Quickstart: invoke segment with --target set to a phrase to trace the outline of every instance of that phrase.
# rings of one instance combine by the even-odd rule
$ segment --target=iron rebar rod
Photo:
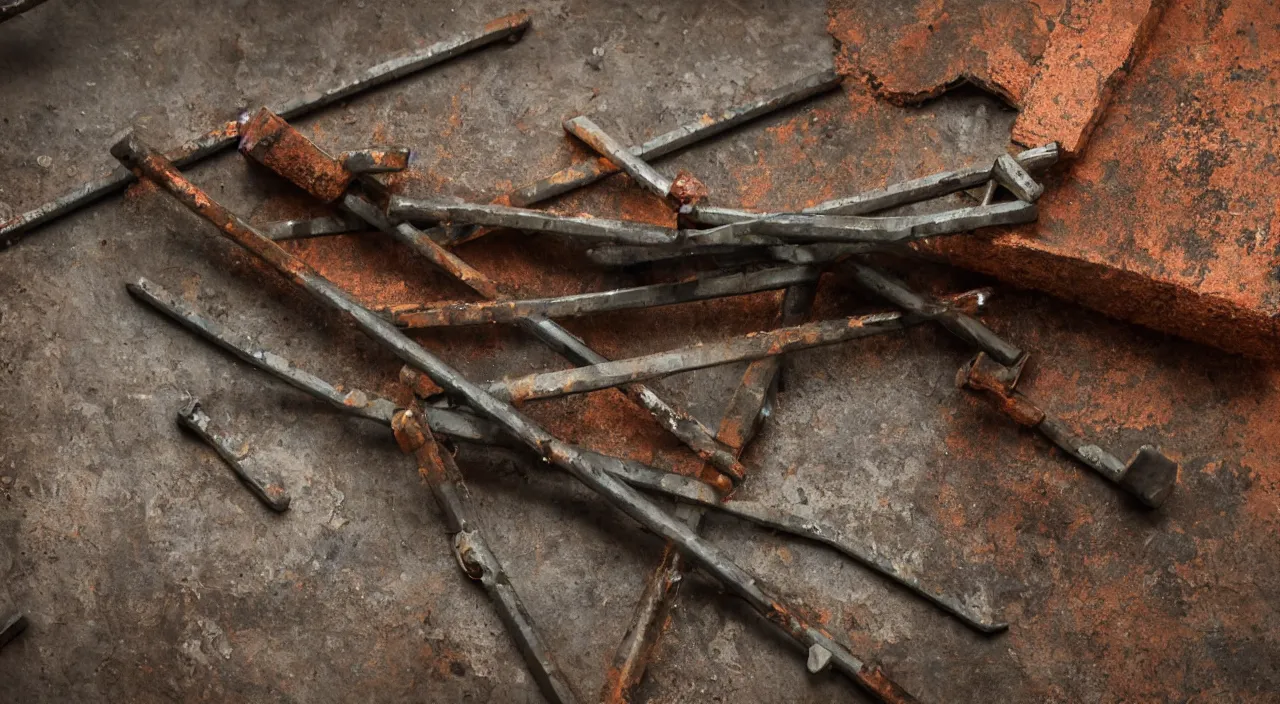
[[[483,28],[432,45],[418,52],[384,62],[365,71],[358,76],[317,91],[309,92],[288,102],[276,112],[286,119],[301,117],[331,104],[425,69],[471,51],[505,39],[518,40],[530,25],[529,15],[523,11],[487,22]],[[136,179],[127,169],[117,168],[105,177],[86,183],[47,203],[0,224],[0,250],[13,245],[35,227],[77,210],[125,188]],[[238,124],[229,121],[168,154],[169,159],[181,169],[236,145],[239,137]]]
[[[851,261],[846,264],[855,283],[908,312],[933,320],[957,337],[988,354],[1002,364],[1015,366],[1025,354],[1022,350],[1002,339],[977,319],[932,300],[912,290],[899,280],[862,263]]]
[[[390,319],[401,328],[415,329],[419,328],[517,322],[522,316],[539,315],[551,318],[574,317],[603,312],[669,305],[784,288],[799,283],[816,280],[821,273],[817,267],[800,265],[698,278],[686,281],[540,299],[448,304],[440,307],[406,306],[393,306],[386,311]]]
[[[537,210],[490,204],[456,203],[441,200],[421,199],[393,196],[390,200],[387,213],[391,218],[416,222],[427,221],[472,224],[498,228],[507,228],[530,232],[561,234],[590,241],[637,245],[657,245],[674,243],[680,234],[674,229],[632,221],[601,218],[562,216]]]
[[[627,359],[498,381],[489,385],[486,391],[498,398],[515,403],[588,392],[734,362],[753,360],[900,330],[929,320],[924,316],[893,311],[811,323],[756,333],[703,345],[698,345]],[[986,291],[973,291],[951,298],[961,302],[986,295]]]
[[[747,603],[771,623],[779,627],[809,653],[811,659],[819,653],[824,667],[832,665],[869,693],[885,703],[915,700],[877,667],[861,661],[823,629],[814,626],[761,583],[759,579],[629,485],[603,470],[596,461],[556,438],[509,405],[494,398],[385,321],[362,306],[299,259],[286,252],[184,178],[174,165],[129,134],[112,148],[112,154],[140,176],[152,180],[190,210],[209,220],[222,234],[262,260],[317,299],[345,316],[407,363],[424,372],[441,387],[499,425],[549,463],[568,471],[578,480],[653,533],[677,544],[693,563]]]
[[[839,86],[841,77],[833,70],[827,69],[808,76],[745,104],[727,109],[719,114],[705,114],[696,120],[629,149],[632,154],[645,161],[653,161],[754,119]],[[541,180],[517,190],[510,195],[510,202],[514,205],[524,207],[543,201],[587,185],[621,170],[606,157],[577,163]]]

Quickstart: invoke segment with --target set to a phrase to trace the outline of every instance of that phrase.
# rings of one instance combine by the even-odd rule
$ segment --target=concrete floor
[[[208,226],[152,189],[141,188],[47,227],[0,259],[0,607],[26,611],[31,629],[0,653],[0,701],[541,701],[483,593],[459,574],[428,493],[382,428],[337,414],[212,350],[127,297],[123,282],[146,275],[327,379],[399,394],[395,359],[218,240]],[[924,701],[1272,701],[1280,686],[1280,441],[1273,371],[1118,323],[1037,295],[1001,289],[987,318],[991,327],[1038,352],[1026,389],[1123,456],[1143,441],[1160,441],[1184,466],[1179,492],[1163,511],[1151,515],[953,387],[952,378],[968,351],[934,328],[795,355],[777,411],[746,457],[755,470],[742,495],[812,510],[952,592],[968,594],[1014,624],[1009,634],[985,639],[829,552],[725,519],[712,519],[705,534],[807,608]],[[529,3],[535,28],[518,44],[488,50],[318,114],[300,124],[326,148],[408,143],[419,153],[405,192],[487,198],[552,172],[577,154],[560,130],[561,119],[583,112],[632,141],[830,65],[832,48],[821,3]],[[129,125],[162,147],[190,138],[250,107],[272,103],[516,9],[493,1],[427,8],[412,2],[312,2],[144,3],[55,0],[0,28],[0,218],[32,206],[113,165],[105,149]],[[508,453],[466,447],[460,457],[490,538],[567,674],[587,700],[595,695],[661,544],[568,479]],[[1013,115],[983,95],[956,94],[914,110],[869,105],[851,87],[662,163],[695,171],[722,201],[783,208],[993,153],[1005,145]],[[641,692],[643,701],[860,701],[839,676],[809,677],[794,649],[699,577],[687,584],[664,645]],[[571,327],[609,356],[639,354],[770,325],[774,296],[577,321]],[[398,246],[374,235],[292,244],[293,250],[372,303],[464,297]],[[462,247],[463,256],[530,295],[595,289],[635,279],[594,269],[565,244],[503,234]],[[528,408],[556,431],[605,450],[627,447],[660,465],[694,464],[637,411],[600,394]],[[240,487],[212,452],[178,429],[173,416],[188,394],[275,459],[295,498],[289,514],[273,516]],[[307,210],[306,199],[234,154],[191,170],[191,177],[235,210],[261,222]],[[424,334],[422,342],[477,379],[561,364],[509,329]],[[674,377],[659,386],[713,424],[737,376],[733,368]],[[643,217],[653,210],[623,178],[562,202],[565,209]],[[819,314],[840,315],[867,304],[834,276],[822,289]],[[900,152],[898,173],[863,173],[857,166],[868,153]],[[957,289],[971,279],[945,271],[924,280]],[[599,70],[588,64],[594,47],[605,49]]]

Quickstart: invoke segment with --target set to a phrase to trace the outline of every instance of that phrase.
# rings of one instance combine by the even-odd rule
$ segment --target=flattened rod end
[[[1163,505],[1176,487],[1179,465],[1152,446],[1144,444],[1128,462],[1126,471],[1119,481],[1120,485],[1137,498],[1145,506],[1154,510]]]

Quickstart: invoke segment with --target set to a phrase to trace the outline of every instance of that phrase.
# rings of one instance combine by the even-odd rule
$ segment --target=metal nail
[[[277,221],[263,226],[261,230],[265,236],[275,241],[281,241],[293,239],[301,239],[322,236],[363,232],[369,230],[369,226],[357,218],[346,214],[337,217],[329,216],[308,219]]]
[[[756,100],[726,110],[716,115],[706,114],[691,122],[628,150],[643,161],[653,161],[759,117],[839,86],[841,77],[833,70],[826,69],[778,89]],[[514,191],[510,196],[511,204],[522,207],[528,206],[580,188],[619,171],[618,167],[607,159],[602,158],[578,163],[530,185]]]
[[[462,223],[513,229],[530,232],[562,234],[591,241],[638,245],[654,245],[669,244],[678,240],[679,233],[674,229],[632,221],[602,218],[562,216],[536,210],[489,204],[453,203],[443,200],[415,199],[394,195],[390,200],[387,212],[392,218],[401,220]]]
[[[408,364],[426,373],[436,384],[495,422],[547,462],[570,472],[582,483],[656,535],[675,543],[695,564],[785,632],[804,650],[816,643],[831,651],[836,668],[875,697],[888,701],[910,697],[877,667],[862,662],[821,628],[813,626],[756,577],[633,488],[604,471],[594,459],[553,436],[509,405],[494,398],[388,323],[364,307],[308,266],[250,227],[243,219],[226,209],[181,175],[175,166],[130,134],[112,147],[112,155],[141,176],[150,179],[192,211],[210,221],[218,232],[269,264],[290,281],[346,317]]]
[[[593,391],[719,365],[762,358],[899,330],[927,321],[925,317],[908,313],[886,312],[818,322],[751,334],[714,343],[704,344],[622,360],[505,380],[491,383],[486,390],[496,397],[516,403]],[[948,300],[980,298],[989,295],[988,290],[966,292]]]
[[[1022,350],[1005,341],[976,319],[927,298],[912,290],[899,280],[862,263],[850,260],[847,264],[852,280],[866,289],[904,310],[937,322],[954,335],[980,350],[984,351],[1001,364],[1010,365],[1018,364],[1024,355]]]
[[[488,22],[480,31],[468,33],[432,45],[421,51],[382,63],[363,72],[357,77],[331,86],[319,92],[311,92],[290,101],[276,112],[286,120],[301,117],[331,104],[504,39],[518,40],[530,25],[529,15],[523,11]],[[128,169],[118,168],[109,175],[82,185],[49,202],[0,224],[0,250],[12,246],[33,228],[86,206],[109,195],[123,190],[136,179]],[[238,124],[233,121],[219,126],[168,154],[168,159],[179,167],[186,167],[236,145],[239,137]]]
[[[665,199],[671,194],[672,181],[660,173],[603,130],[586,116],[579,116],[563,122],[564,129],[620,168],[653,194]]]
[[[182,425],[194,433],[215,450],[220,457],[231,467],[243,484],[247,486],[264,505],[276,512],[287,512],[291,499],[281,480],[272,472],[258,466],[247,444],[220,430],[202,408],[199,400],[193,398],[177,414]]]
[[[1032,401],[1014,388],[1021,373],[1022,365],[1011,368],[1001,365],[984,354],[980,353],[960,369],[958,377],[961,386],[978,391],[995,402],[998,409],[1021,425],[1037,429],[1052,442],[1071,456],[1136,497],[1146,508],[1159,508],[1170,496],[1177,483],[1178,464],[1149,445],[1141,446],[1128,462],[1123,462],[1102,448],[1075,435],[1059,420],[1048,415]]]
[[[452,326],[518,322],[519,318],[537,315],[553,318],[574,317],[603,312],[669,305],[784,288],[797,283],[816,280],[821,273],[817,267],[803,265],[773,268],[764,270],[698,278],[686,281],[550,298],[476,303],[460,303],[430,308],[412,305],[393,306],[385,311],[394,323],[403,328],[414,329],[443,326]]]

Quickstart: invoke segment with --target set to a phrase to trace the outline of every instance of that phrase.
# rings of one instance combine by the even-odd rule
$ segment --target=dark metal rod
[[[652,161],[764,115],[839,86],[841,77],[833,70],[826,69],[778,89],[756,100],[726,110],[719,114],[705,114],[692,122],[661,135],[628,150],[643,161]],[[510,196],[511,204],[523,207],[549,199],[587,185],[619,171],[618,167],[605,157],[575,164],[535,183],[516,190]]]
[[[251,459],[251,452],[246,444],[220,430],[204,411],[198,399],[191,399],[178,413],[179,421],[212,448],[232,469],[240,480],[266,506],[276,512],[288,511],[290,503],[290,496],[278,476],[259,467]]]
[[[28,628],[28,620],[23,614],[19,612],[9,614],[0,624],[0,648],[3,648]]]
[[[522,317],[540,315],[550,318],[574,317],[603,312],[668,305],[784,288],[798,283],[816,280],[821,273],[817,267],[801,265],[774,268],[758,271],[706,277],[685,281],[550,298],[476,303],[459,303],[431,308],[416,306],[394,306],[387,311],[389,318],[400,327],[412,329],[442,326],[451,326],[517,322]]]
[[[491,383],[486,390],[496,397],[516,403],[588,392],[734,362],[753,360],[898,330],[924,322],[926,318],[908,313],[887,312],[811,323],[762,332],[704,345],[699,345],[595,365],[527,376]],[[962,299],[983,296],[986,292],[970,292],[955,298]]]
[[[816,264],[829,263],[854,254],[902,251],[905,243],[887,244],[863,243],[819,243],[803,245],[750,246],[730,245],[702,245],[640,246],[608,245],[586,250],[587,257],[599,265],[609,267],[624,267],[654,263],[697,256],[712,257],[723,266],[735,266],[769,261],[796,264]]]
[[[279,241],[367,231],[369,227],[362,221],[353,217],[336,217],[327,216],[310,219],[288,220],[270,223],[260,228],[264,235],[275,241]]]
[[[912,290],[900,281],[860,262],[852,261],[847,263],[852,280],[864,288],[904,310],[937,322],[954,335],[980,350],[984,351],[1002,364],[1015,365],[1024,356],[1024,352],[1001,338],[975,318],[934,301]]]
[[[805,214],[846,215],[862,215],[935,198],[982,185],[993,178],[993,164],[989,162],[952,171],[942,172],[920,178],[897,183],[882,189],[878,189],[847,197],[830,200],[802,210]],[[682,217],[706,226],[716,226],[760,218],[781,213],[766,213],[720,207],[691,205],[682,208]],[[1041,171],[1058,162],[1060,151],[1056,142],[1048,145],[1024,151],[1013,157],[1028,171]]]
[[[487,300],[504,300],[512,298],[494,282],[410,224],[403,222],[395,223],[364,197],[348,193],[343,202],[344,207],[370,224],[409,246]],[[664,400],[646,386],[634,384],[622,388],[623,392],[637,404],[651,413],[661,426],[679,439],[701,458],[735,481],[745,475],[745,469],[729,449],[716,441],[712,432],[688,412]],[[551,349],[578,365],[598,364],[608,360],[558,324],[544,316],[534,315],[520,319],[520,326]]]
[[[162,187],[186,207],[210,221],[222,234],[263,260],[296,285],[344,315],[404,361],[427,374],[439,386],[500,425],[546,461],[568,471],[589,488],[656,535],[674,542],[697,566],[782,629],[811,654],[817,652],[828,654],[828,662],[872,695],[886,702],[915,701],[877,667],[863,663],[823,629],[813,626],[750,573],[639,492],[602,469],[598,462],[556,438],[512,407],[496,399],[367,309],[302,262],[256,231],[181,175],[177,168],[130,134],[112,148],[112,154],[128,167]]]
[[[361,93],[471,51],[505,39],[518,40],[530,23],[529,15],[523,11],[490,21],[481,30],[467,33],[432,45],[421,51],[382,63],[365,71],[357,77],[337,84],[319,92],[311,92],[290,101],[276,112],[286,119],[301,117],[335,102]],[[26,232],[40,225],[79,209],[127,187],[136,178],[126,169],[118,168],[109,175],[77,187],[71,191],[31,211],[19,215],[0,225],[0,250],[17,243]],[[239,135],[237,122],[228,122],[166,155],[176,166],[183,168],[236,145]]]
[[[415,411],[406,409],[398,412],[392,422],[393,433],[402,451],[415,457],[420,475],[427,483],[443,515],[457,562],[466,576],[482,585],[515,643],[545,698],[554,704],[574,704],[579,699],[557,665],[504,568],[485,540],[471,506],[469,492],[451,455],[441,451],[429,428],[420,422]]]
[[[728,244],[764,246],[802,242],[864,243],[890,245],[929,237],[970,231],[979,228],[1032,222],[1037,216],[1036,205],[1021,201],[977,206],[924,215],[880,217],[809,214],[780,214],[758,219],[736,222],[705,230],[686,230],[685,242],[696,245],[711,245]]]
[[[579,116],[563,122],[564,129],[570,134],[582,141],[626,173],[648,190],[662,199],[671,195],[672,181],[660,173],[603,130],[586,116]]]
[[[513,229],[530,232],[562,234],[591,241],[638,245],[660,245],[675,242],[680,235],[674,229],[632,221],[601,218],[561,216],[536,210],[488,204],[452,203],[441,200],[416,199],[399,196],[392,196],[387,211],[392,218],[419,222],[423,221],[461,223]]]

